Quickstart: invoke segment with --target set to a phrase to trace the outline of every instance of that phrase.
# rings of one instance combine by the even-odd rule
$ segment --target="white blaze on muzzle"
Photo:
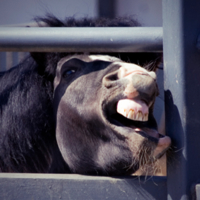
[[[132,75],[137,74],[147,74],[152,78],[155,80],[156,80],[156,73],[152,71],[148,71],[145,69],[135,64],[129,63],[122,63],[118,73],[119,78],[123,78],[125,77],[130,78]]]
[[[119,100],[117,106],[117,112],[127,118],[132,120],[139,121],[148,121],[149,108],[148,107],[143,101],[139,100],[121,99],[123,100]]]
[[[152,83],[153,84],[156,79],[156,75],[155,72],[150,72],[145,69],[140,67],[140,66],[133,64],[126,63],[122,65],[123,66],[119,69],[118,76],[120,78],[128,79],[129,83],[126,87],[124,94],[126,95],[127,99],[123,99],[118,101],[117,106],[117,112],[127,118],[132,120],[139,121],[148,121],[149,109],[150,105],[148,105],[143,101],[138,98],[137,99],[134,97],[138,95],[137,90],[136,88],[140,87],[142,88],[147,87],[147,91],[149,86],[150,88]],[[141,76],[141,82],[137,81],[133,82],[133,76],[134,76],[137,75]],[[142,76],[146,77],[142,79]]]

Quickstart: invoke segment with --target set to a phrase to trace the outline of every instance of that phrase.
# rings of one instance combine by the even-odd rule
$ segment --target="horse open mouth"
[[[111,124],[113,124],[120,127],[126,128],[143,135],[143,136],[147,137],[149,136],[155,138],[159,138],[161,134],[159,134],[156,130],[156,126],[153,130],[153,128],[149,128],[149,124],[148,120],[149,116],[149,108],[145,102],[141,100],[121,99],[114,103],[114,106],[111,107],[107,113],[107,118]],[[147,133],[145,132],[149,132],[149,134]]]
[[[149,108],[146,103],[140,100],[134,101],[136,100],[126,99],[120,99],[114,104],[113,109],[109,109],[110,113],[108,114],[107,119],[115,128],[119,133],[126,134],[138,134],[145,138],[148,138],[148,140],[153,141],[157,146],[154,151],[154,156],[157,160],[158,159],[163,156],[169,147],[171,143],[171,141],[169,137],[161,134],[157,131],[156,127],[150,125],[152,124],[148,121],[149,115]]]

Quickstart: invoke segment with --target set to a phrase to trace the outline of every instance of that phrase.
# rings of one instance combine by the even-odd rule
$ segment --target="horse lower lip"
[[[157,132],[157,130],[152,129],[144,127],[145,128],[140,127],[142,128],[136,128],[134,129],[136,133],[137,132],[144,133],[149,136],[155,138],[160,139],[158,138],[166,137]]]

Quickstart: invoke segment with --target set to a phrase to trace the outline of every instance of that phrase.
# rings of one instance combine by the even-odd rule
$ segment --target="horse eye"
[[[76,71],[76,69],[70,69],[66,70],[63,74],[63,77],[66,78],[75,73]]]

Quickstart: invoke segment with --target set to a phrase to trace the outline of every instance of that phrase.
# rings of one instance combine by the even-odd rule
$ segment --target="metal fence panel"
[[[172,139],[174,146],[175,144],[174,156],[168,166],[168,199],[172,200],[181,199],[192,199],[191,192],[192,185],[196,183],[200,177],[200,161],[199,157],[200,147],[200,78],[200,54],[196,46],[197,39],[200,32],[200,23],[199,19],[200,1],[192,0],[163,0],[163,30],[164,34],[163,38],[164,54],[164,72],[166,115],[166,132]]]

